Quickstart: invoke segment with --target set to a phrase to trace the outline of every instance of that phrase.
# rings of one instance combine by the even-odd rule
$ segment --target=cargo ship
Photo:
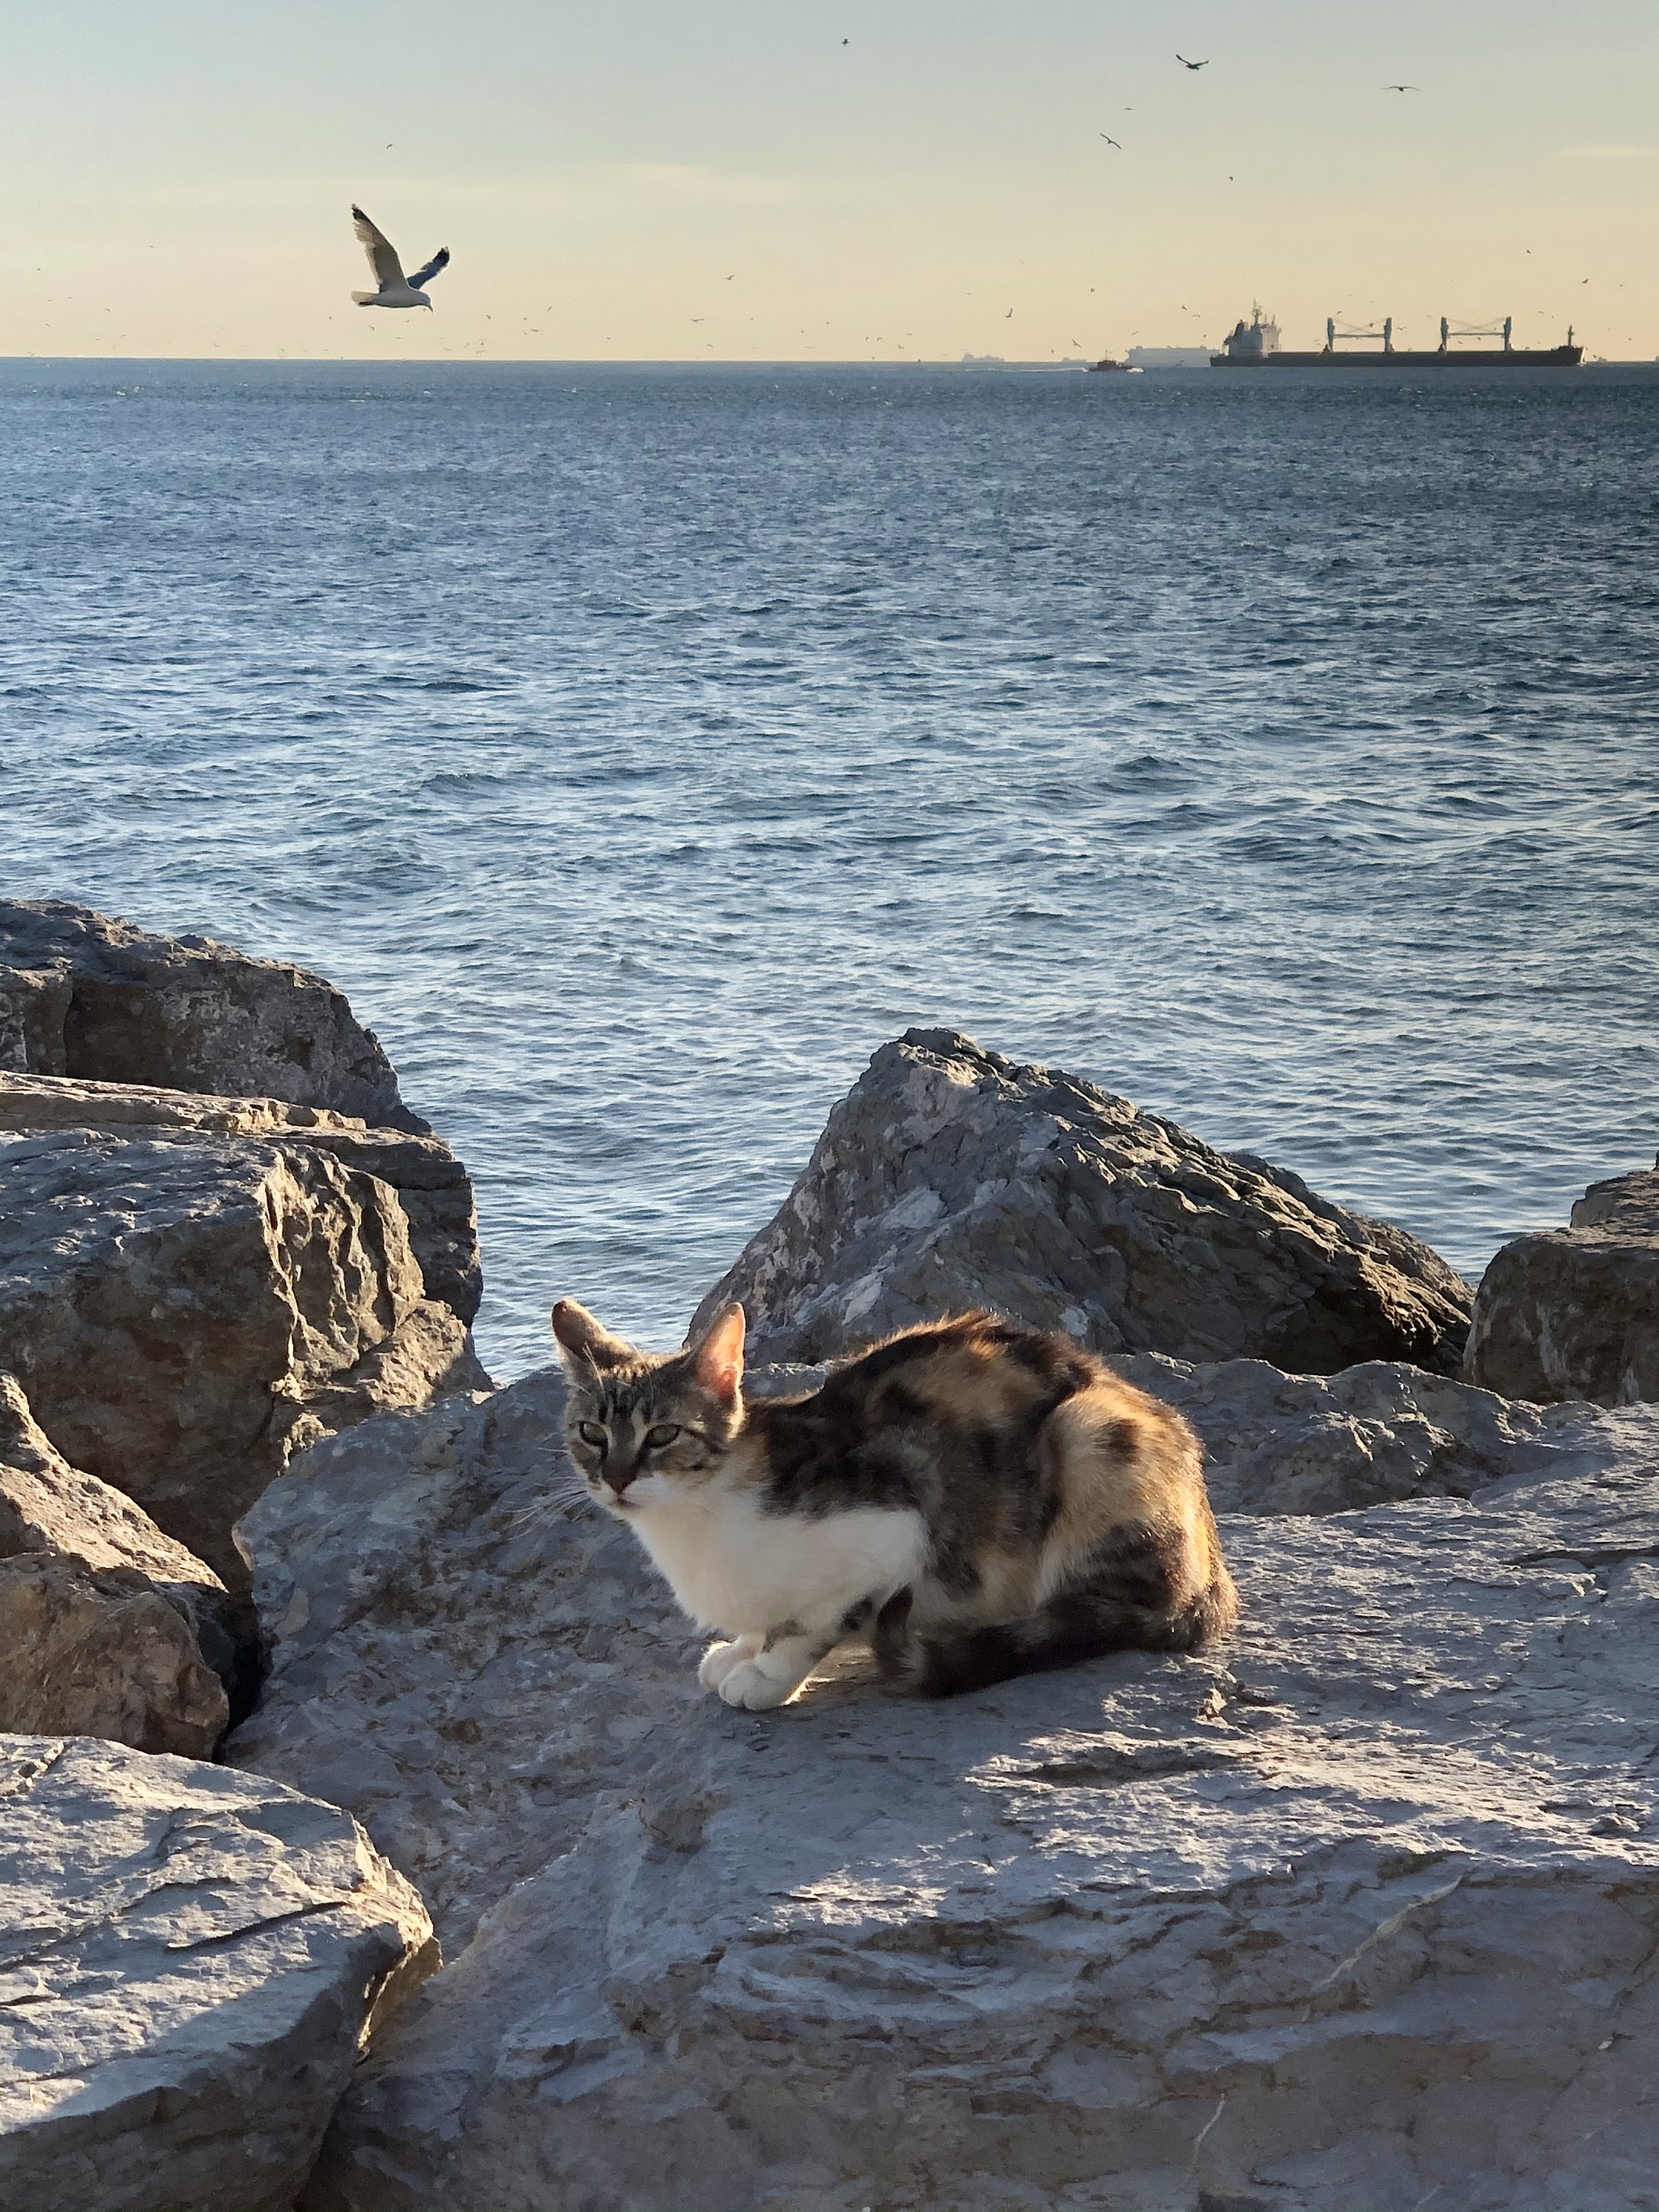
[[[1440,345],[1434,350],[1395,348],[1392,316],[1377,331],[1338,331],[1334,317],[1327,319],[1327,345],[1320,351],[1281,350],[1279,326],[1257,307],[1249,326],[1241,319],[1210,362],[1213,368],[1575,368],[1582,362],[1583,348],[1575,343],[1571,326],[1565,343],[1552,349],[1519,349],[1512,345],[1512,317],[1505,317],[1502,325],[1483,330],[1454,329],[1443,315],[1440,320]],[[1499,346],[1468,345],[1466,341],[1500,338]],[[1352,343],[1366,349],[1346,352],[1338,348]]]

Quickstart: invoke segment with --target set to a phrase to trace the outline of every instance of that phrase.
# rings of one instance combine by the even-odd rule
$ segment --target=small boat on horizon
[[[1128,374],[1142,374],[1140,369],[1128,362],[1109,356],[1086,364],[1089,373],[1120,373]]]

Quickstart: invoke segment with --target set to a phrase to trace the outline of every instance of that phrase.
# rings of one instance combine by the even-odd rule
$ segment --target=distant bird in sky
[[[1191,61],[1177,53],[1175,58],[1189,70],[1196,71],[1208,65],[1208,58],[1198,61]]]
[[[1389,83],[1382,88],[1401,93],[1416,92],[1420,88],[1413,84],[1404,83]]]
[[[445,247],[410,277],[405,277],[396,249],[361,209],[354,204],[352,209],[356,234],[365,247],[379,289],[374,293],[354,292],[350,296],[358,306],[397,308],[432,307],[422,288],[447,266],[452,256]]]
[[[1005,319],[1012,319],[1013,309],[1007,310]]]
[[[1104,133],[1098,134],[1106,143],[1119,150],[1122,150],[1121,143]]]

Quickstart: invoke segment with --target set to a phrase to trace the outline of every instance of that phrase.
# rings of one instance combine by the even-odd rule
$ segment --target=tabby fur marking
[[[978,1310],[909,1328],[841,1364],[810,1395],[746,1402],[742,1389],[744,1313],[738,1304],[722,1310],[699,1340],[675,1355],[641,1352],[568,1299],[553,1307],[552,1327],[570,1382],[565,1443],[594,1500],[629,1524],[692,1620],[720,1637],[703,1654],[699,1679],[731,1705],[762,1710],[784,1703],[836,1645],[855,1637],[869,1642],[887,1679],[928,1696],[950,1695],[1125,1648],[1189,1652],[1227,1631],[1237,1615],[1237,1591],[1222,1559],[1194,1434],[1173,1410],[1125,1382],[1073,1341]]]

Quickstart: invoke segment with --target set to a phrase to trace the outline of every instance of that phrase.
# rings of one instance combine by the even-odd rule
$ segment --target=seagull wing
[[[352,211],[356,235],[363,245],[378,285],[383,290],[405,282],[398,253],[390,242],[361,209],[354,204]]]
[[[451,258],[450,250],[446,247],[439,251],[431,260],[414,273],[408,280],[412,289],[419,290],[429,281],[446,268]]]

